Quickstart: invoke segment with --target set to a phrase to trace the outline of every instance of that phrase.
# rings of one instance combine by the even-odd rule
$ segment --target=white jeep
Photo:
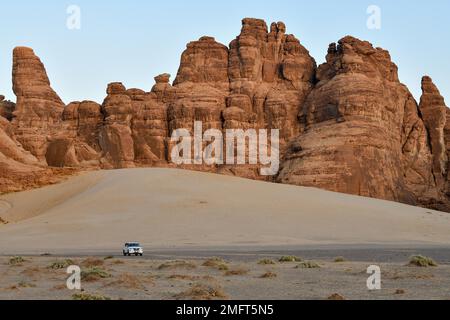
[[[129,256],[133,255],[138,256],[143,256],[143,249],[139,243],[135,242],[129,242],[131,243],[126,243],[123,249],[123,255],[125,256]]]

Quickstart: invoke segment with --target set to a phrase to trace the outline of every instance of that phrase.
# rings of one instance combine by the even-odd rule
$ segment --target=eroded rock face
[[[419,107],[426,127],[428,131],[430,140],[430,145],[433,157],[433,163],[432,170],[438,187],[442,190],[446,180],[448,159],[445,138],[445,130],[447,122],[447,113],[448,109],[445,105],[444,100],[439,91],[432,81],[431,77],[425,76],[422,80],[422,94]]]
[[[419,113],[417,104],[408,89],[398,81],[397,68],[391,61],[388,51],[374,47],[369,43],[350,37],[344,37],[337,45],[331,44],[327,56],[327,62],[319,67],[317,73],[318,82],[303,106],[300,115],[303,131],[291,144],[284,164],[278,178],[280,182],[317,187],[329,190],[414,204],[428,204],[441,197],[432,172],[432,155],[428,143],[428,133]]]
[[[44,66],[38,57],[34,53],[32,49],[24,47],[16,47],[13,53],[13,90],[17,99],[13,123],[16,138],[23,146],[40,160],[44,162],[48,143],[48,138],[61,121],[62,113],[65,105],[51,87]]]
[[[177,76],[174,82],[174,86],[179,84],[188,82],[197,83],[208,83],[209,85],[218,87],[226,90],[228,87],[228,49],[226,46],[219,43],[212,37],[203,37],[196,41],[192,42],[187,45],[187,49],[183,52],[180,65]]]
[[[348,36],[329,46],[325,63],[317,67],[315,61],[295,36],[286,33],[287,29],[283,22],[267,25],[263,20],[247,18],[242,21],[242,32],[227,47],[211,37],[203,37],[188,44],[182,55],[179,70],[172,86],[169,73],[158,75],[150,92],[138,89],[128,89],[120,82],[108,84],[106,97],[101,105],[91,101],[73,102],[65,106],[51,87],[43,65],[30,48],[14,49],[13,77],[14,91],[17,96],[17,106],[0,101],[0,177],[6,177],[10,171],[19,179],[1,180],[22,186],[33,186],[42,181],[38,177],[55,174],[54,168],[88,168],[109,169],[142,166],[175,167],[170,158],[173,145],[170,138],[175,129],[187,129],[193,134],[195,121],[202,121],[202,132],[214,128],[225,134],[227,129],[280,129],[281,169],[276,177],[261,177],[259,165],[182,165],[181,168],[191,169],[321,188],[333,191],[396,201],[450,211],[450,181],[449,170],[450,148],[450,112],[438,90],[429,77],[424,77],[422,83],[423,95],[419,105],[406,87],[399,82],[396,65],[392,62],[388,51],[373,47],[370,43]],[[0,182],[0,191],[13,190]]]
[[[110,83],[107,89],[107,96],[102,105],[102,112],[105,116],[104,124],[100,131],[99,140],[101,148],[103,152],[102,159],[102,165],[106,168],[129,168],[134,167],[134,143],[132,138],[131,123],[133,114],[132,99],[127,94],[125,86],[121,83]]]
[[[126,91],[132,100],[133,114],[131,130],[134,144],[134,161],[139,165],[146,165],[157,166],[166,164],[166,142],[168,135],[167,106],[164,102],[166,94],[170,94],[171,86],[168,84],[170,75],[166,74],[167,79],[162,82],[158,83],[158,79],[156,79],[157,83],[167,85],[163,90],[159,100],[157,93],[147,93],[141,90],[133,89]]]
[[[0,117],[2,117],[8,120],[8,121],[12,121],[13,117],[13,113],[15,109],[15,103],[12,102],[8,100],[5,100],[5,97],[1,95],[0,96]]]
[[[316,66],[315,60],[310,56],[308,52],[293,35],[286,35],[286,27],[283,22],[273,23],[269,30],[264,20],[245,18],[243,22],[241,33],[237,38],[230,43],[230,48],[228,72],[229,76],[231,93],[228,105],[231,110],[224,113],[225,127],[230,128],[245,128],[252,127],[281,129],[281,145],[283,146],[291,139],[299,134],[299,125],[297,120],[298,112],[303,103],[313,86]]]
[[[71,102],[64,110],[62,116],[62,128],[50,138],[46,154],[46,159],[49,166],[54,167],[94,167],[99,166],[101,151],[99,136],[103,121],[103,116],[100,105],[91,101],[85,101],[81,102]]]

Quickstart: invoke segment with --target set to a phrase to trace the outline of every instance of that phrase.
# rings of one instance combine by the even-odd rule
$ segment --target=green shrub
[[[19,265],[26,261],[25,260],[24,258],[19,256],[15,256],[15,257],[10,258],[9,263],[11,265]]]
[[[49,267],[50,269],[54,269],[55,270],[68,268],[69,266],[74,265],[74,262],[70,259],[65,259],[67,260],[57,261],[53,262]]]
[[[321,267],[315,262],[311,261],[304,261],[306,262],[301,262],[300,264],[295,267],[297,268],[308,269],[312,269],[319,268]]]
[[[282,256],[279,260],[279,262],[298,262],[302,261],[302,259],[298,257],[294,256]]]
[[[100,279],[109,278],[112,276],[109,273],[102,269],[95,267],[91,268],[90,268],[81,272],[81,279],[88,282],[92,281],[96,281]]]
[[[203,263],[202,266],[213,268],[222,271],[227,271],[229,268],[227,264],[223,259],[219,258],[210,258]]]
[[[433,259],[420,255],[415,255],[417,256],[412,256],[410,259],[409,265],[411,265],[421,267],[436,267],[437,265],[437,264]]]

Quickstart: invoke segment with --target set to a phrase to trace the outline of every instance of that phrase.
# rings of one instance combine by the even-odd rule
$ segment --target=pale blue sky
[[[450,0],[418,1],[396,0],[357,0],[337,1],[329,0],[301,1],[228,0],[223,2],[207,0],[198,1],[88,0],[57,1],[53,0],[17,0],[0,3],[0,28],[2,32],[0,43],[0,93],[15,101],[11,88],[12,49],[17,45],[31,46],[44,62],[53,87],[65,102],[88,99],[100,102],[104,99],[107,82],[122,81],[126,86],[150,90],[155,75],[165,72],[171,73],[173,80],[179,65],[180,56],[187,43],[204,35],[210,35],[226,45],[239,34],[242,17],[264,18],[267,22],[284,21],[287,26],[287,32],[295,34],[319,63],[323,62],[328,45],[346,35],[352,35],[389,50],[400,71],[400,78],[412,91],[416,98],[420,97],[420,82],[422,75],[427,74],[431,76],[446,98],[450,99],[450,62],[450,30],[448,19],[450,12]],[[367,17],[366,8],[371,4],[381,7],[382,30],[369,30],[366,25]],[[66,26],[68,5],[78,5],[81,9],[81,30],[68,30]]]

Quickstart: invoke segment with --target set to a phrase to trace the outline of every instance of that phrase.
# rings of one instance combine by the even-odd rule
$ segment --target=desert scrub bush
[[[214,257],[214,258],[207,259],[202,265],[203,266],[213,268],[222,271],[227,271],[229,268],[225,260],[222,260],[224,259]]]
[[[24,281],[22,281],[18,283],[18,287],[23,288],[35,288],[36,286],[35,284],[26,282]]]
[[[302,261],[302,259],[298,257],[294,256],[282,256],[279,260],[279,262],[298,262]]]
[[[431,258],[420,255],[415,255],[417,256],[413,256],[410,258],[409,265],[413,266],[424,267],[436,267],[437,265],[437,263],[432,259]]]
[[[161,264],[158,268],[158,270],[163,270],[182,269],[195,269],[196,267],[196,265],[190,262],[179,260],[175,261],[172,261]]]
[[[276,264],[273,260],[269,259],[263,259],[259,261],[258,264],[261,265],[272,265]]]
[[[273,272],[268,272],[264,273],[264,274],[259,277],[263,279],[276,278],[277,276],[277,274]]]
[[[112,300],[109,297],[100,295],[95,295],[84,293],[76,293],[78,294],[73,294],[72,297],[73,300],[84,301],[93,300],[97,301],[104,300]]]
[[[200,277],[196,276],[187,275],[173,274],[175,275],[171,275],[167,278],[170,280],[185,280],[192,281],[197,279]]]
[[[97,267],[105,265],[104,264],[104,260],[102,259],[92,258],[88,258],[84,260],[83,260],[81,264],[84,267]]]
[[[225,271],[224,275],[227,276],[239,276],[248,274],[249,270],[244,268],[237,268],[233,269],[230,270],[226,271]]]
[[[19,256],[16,256],[9,259],[9,265],[20,265],[25,262],[25,259],[24,258]]]
[[[111,255],[106,257],[105,256],[104,260],[109,260],[114,259],[114,256]]]
[[[302,269],[311,269],[320,268],[320,267],[316,262],[312,261],[305,261],[296,266],[297,269],[301,268]]]
[[[47,268],[55,270],[68,268],[69,266],[74,265],[74,264],[73,260],[69,259],[64,259],[66,260],[56,261],[54,262]]]
[[[198,283],[193,285],[190,289],[175,295],[174,298],[178,300],[203,300],[222,299],[226,299],[227,297],[222,288],[222,287],[216,284],[208,284]]]
[[[334,260],[335,263],[339,263],[346,262],[346,259],[343,257],[336,257]]]
[[[105,286],[108,287],[116,287],[130,289],[140,290],[144,290],[146,288],[145,287],[142,282],[141,279],[136,276],[131,274],[126,273],[120,275],[114,280],[110,283]]]
[[[110,278],[111,276],[109,273],[102,269],[97,267],[93,267],[88,269],[81,272],[81,278],[82,280],[87,282],[91,282],[106,278]]]

